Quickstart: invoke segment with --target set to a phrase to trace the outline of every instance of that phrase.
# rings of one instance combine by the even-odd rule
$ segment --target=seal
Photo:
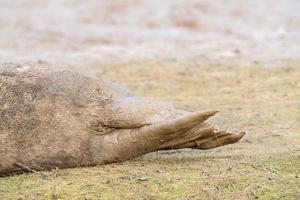
[[[34,170],[48,170],[56,168],[67,168],[98,165],[131,159],[153,151],[187,148],[200,149],[209,149],[237,142],[244,136],[245,132],[235,133],[215,130],[213,125],[205,122],[209,117],[215,115],[218,111],[202,111],[190,112],[177,109],[169,103],[161,102],[149,97],[138,97],[116,85],[98,78],[86,75],[67,68],[60,68],[39,64],[24,64],[6,63],[0,65],[0,176]]]

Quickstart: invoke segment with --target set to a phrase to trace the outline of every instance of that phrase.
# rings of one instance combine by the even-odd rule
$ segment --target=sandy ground
[[[0,61],[28,61],[45,60],[55,62],[71,63],[102,62],[107,60],[158,59],[165,59],[180,60],[184,59],[214,62],[220,62],[225,59],[234,60],[243,65],[249,65],[258,64],[262,66],[281,66],[284,59],[300,59],[300,2],[296,0],[285,0],[243,1],[226,0],[222,1],[194,0],[183,1],[177,0],[152,1],[132,0],[103,1],[55,0],[50,1],[36,0],[28,0],[10,1],[0,0]]]
[[[216,109],[222,111],[211,120],[222,128],[244,130],[249,133],[243,142],[209,151],[176,151],[170,154],[163,152],[153,153],[127,162],[89,168],[68,169],[49,172],[24,174],[0,179],[0,199],[160,199],[289,199],[300,200],[300,29],[300,1],[295,0],[235,1],[231,0],[215,1],[201,0],[127,1],[98,1],[60,0],[44,1],[30,0],[8,1],[0,0],[0,62],[44,62],[52,64],[66,65],[90,72],[91,74],[122,83],[139,95],[145,95],[172,102],[178,107],[190,110],[203,109]]]

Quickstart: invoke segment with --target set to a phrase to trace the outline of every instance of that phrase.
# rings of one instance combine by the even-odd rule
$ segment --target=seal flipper
[[[144,126],[140,128],[130,129],[119,129],[115,130],[112,134],[106,135],[98,135],[94,137],[91,143],[90,149],[93,155],[94,163],[97,164],[101,164],[127,160],[147,153],[159,150],[161,145],[166,142],[170,141],[191,129],[197,125],[205,121],[210,117],[216,114],[218,111],[208,111],[204,112],[198,112],[190,113],[173,120],[168,120],[160,123],[149,125]]]

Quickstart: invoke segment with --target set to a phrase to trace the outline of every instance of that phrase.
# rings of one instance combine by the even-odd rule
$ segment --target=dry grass
[[[249,133],[245,141],[237,144],[209,151],[182,151],[169,154],[162,152],[149,154],[143,157],[127,162],[88,168],[58,170],[42,175],[33,173],[13,176],[0,179],[0,199],[170,199],[296,199],[300,199],[300,75],[299,62],[286,61],[285,68],[238,67],[227,63],[221,65],[189,63],[148,61],[149,62],[134,62],[118,64],[114,63],[107,65],[93,64],[87,68],[96,74],[101,74],[108,79],[115,80],[122,83],[140,95],[152,96],[173,102],[177,106],[187,109],[217,109],[222,112],[212,120],[222,127],[242,129]]]

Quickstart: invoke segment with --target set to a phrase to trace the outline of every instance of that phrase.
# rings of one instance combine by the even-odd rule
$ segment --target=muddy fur
[[[112,84],[97,78],[86,76],[66,68],[59,68],[42,65],[14,64],[0,64],[0,175],[31,170],[47,170],[55,168],[62,168],[84,166],[89,166],[125,160],[153,151],[161,149],[184,148],[191,148],[208,149],[238,141],[244,134],[223,133],[218,135],[221,140],[212,139],[216,134],[212,126],[203,122],[208,118],[216,113],[212,112],[190,113],[185,111],[177,110],[170,104],[157,101],[151,98],[135,97]],[[205,141],[203,146],[199,141]]]

